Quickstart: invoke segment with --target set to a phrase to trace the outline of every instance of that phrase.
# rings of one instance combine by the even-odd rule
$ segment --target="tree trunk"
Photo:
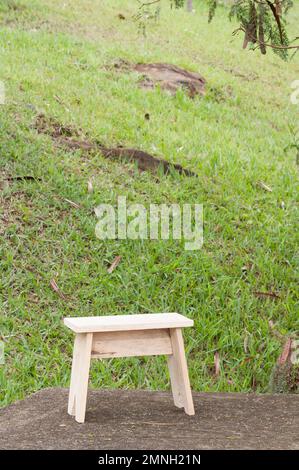
[[[193,0],[187,0],[187,10],[188,12],[192,12],[193,10]]]

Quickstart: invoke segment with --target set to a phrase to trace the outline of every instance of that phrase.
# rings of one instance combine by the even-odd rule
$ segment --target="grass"
[[[5,365],[0,366],[0,405],[5,405],[44,387],[68,386],[73,337],[62,325],[62,317],[69,315],[94,315],[178,311],[195,320],[195,328],[185,333],[192,388],[199,391],[267,391],[271,371],[281,350],[281,343],[271,328],[286,336],[299,332],[296,268],[298,264],[298,213],[296,203],[298,185],[295,149],[285,150],[291,143],[290,126],[298,126],[298,107],[290,104],[291,84],[298,76],[298,57],[286,64],[269,52],[266,57],[241,49],[241,38],[232,38],[231,33],[235,25],[228,22],[225,9],[220,9],[212,25],[207,24],[206,10],[198,4],[195,15],[169,9],[165,1],[159,22],[149,25],[146,38],[140,35],[132,18],[137,4],[126,0],[15,0],[0,3],[0,79],[6,86],[6,104],[0,107],[0,221],[0,337],[5,343]],[[125,195],[130,203],[204,203],[204,248],[194,252],[185,251],[182,243],[171,241],[100,241],[95,236],[95,207],[102,202],[116,204],[118,195]],[[70,152],[56,147],[50,137],[36,133],[34,122],[40,112],[64,124],[81,128],[86,137],[109,146],[120,144],[142,149],[195,171],[200,178],[140,174],[133,165],[109,161],[97,153]],[[118,73],[108,66],[120,58],[133,62],[169,62],[201,73],[207,80],[207,96],[191,100],[182,91],[172,98],[159,89],[148,93],[138,87],[137,73]],[[164,389],[170,386],[164,359],[140,359],[93,361],[90,386]],[[298,23],[299,9],[298,4],[289,19],[293,36]],[[123,260],[112,274],[107,274],[107,267],[118,254]],[[214,374],[214,355],[217,350],[220,357],[221,369],[219,377]],[[50,279],[55,279],[66,299],[61,298],[50,287]],[[260,296],[255,292],[275,292],[280,297]],[[33,174],[34,180],[6,178]],[[88,192],[87,183],[92,178],[94,191]],[[72,207],[65,199],[75,201],[81,208]],[[265,191],[259,181],[269,186],[273,192]],[[117,14],[122,13],[127,19],[120,21]],[[149,112],[150,120],[143,118]]]

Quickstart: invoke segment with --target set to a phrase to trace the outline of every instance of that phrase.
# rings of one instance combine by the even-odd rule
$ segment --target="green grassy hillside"
[[[298,266],[298,178],[295,149],[286,150],[293,142],[291,129],[298,127],[299,107],[290,103],[291,83],[299,78],[298,57],[286,64],[270,53],[262,57],[258,52],[242,51],[242,38],[230,35],[236,25],[227,21],[227,11],[221,8],[212,24],[207,24],[207,11],[198,3],[195,14],[169,8],[168,2],[164,1],[159,21],[148,25],[145,38],[132,18],[138,4],[133,0],[1,0],[0,5],[0,80],[5,84],[6,102],[0,109],[0,337],[5,345],[5,365],[0,366],[0,404],[4,405],[41,388],[51,386],[68,386],[73,337],[62,325],[62,317],[69,315],[95,315],[177,311],[195,319],[195,328],[185,334],[192,388],[199,391],[267,391],[271,371],[280,353],[283,338],[299,331],[297,270]],[[93,209],[102,202],[115,204],[120,194],[147,207],[151,203],[204,203],[204,247],[198,251],[185,252],[183,243],[172,241],[100,241],[95,236],[96,217]],[[188,168],[198,174],[198,178],[137,172],[135,165],[103,158],[99,152],[69,151],[55,144],[49,135],[39,134],[34,126],[39,113],[64,125],[79,129],[83,138],[110,146],[120,145],[138,148]],[[192,100],[182,90],[172,97],[158,88],[151,92],[138,87],[139,76],[135,72],[114,70],[112,64],[121,59],[131,62],[168,62],[201,73],[207,80],[207,96]],[[167,388],[169,384],[164,358],[94,361],[91,373],[91,387],[122,387]],[[299,18],[298,4],[290,16],[290,29],[295,37]],[[118,254],[123,260],[111,275],[106,269]],[[219,352],[221,373],[215,376],[214,356]],[[49,285],[54,278],[63,295],[59,295]],[[88,181],[92,181],[93,192],[88,192]],[[36,179],[14,179],[29,175]]]

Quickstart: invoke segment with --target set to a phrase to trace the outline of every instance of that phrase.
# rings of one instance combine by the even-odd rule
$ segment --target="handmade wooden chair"
[[[90,364],[91,358],[107,358],[156,355],[167,355],[173,396],[175,406],[183,408],[188,415],[194,415],[194,409],[183,342],[182,328],[193,326],[193,321],[177,313],[164,313],[162,314],[146,314],[91,317],[70,317],[64,319],[64,324],[76,333],[75,337],[68,408],[68,413],[75,416],[76,421],[82,424],[85,420],[85,416]]]

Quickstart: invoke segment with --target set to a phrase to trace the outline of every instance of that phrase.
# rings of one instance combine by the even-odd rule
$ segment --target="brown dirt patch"
[[[140,63],[136,64],[132,64],[125,60],[120,59],[113,64],[113,68],[118,70],[127,72],[132,71],[136,71],[142,75],[139,85],[141,88],[151,90],[157,85],[174,95],[179,89],[185,89],[190,97],[201,96],[205,95],[205,87],[206,81],[204,77],[197,73],[188,71],[175,65],[163,63],[154,63],[144,64]]]
[[[173,164],[138,149],[121,147],[109,148],[99,143],[88,140],[84,137],[81,129],[75,129],[74,127],[62,125],[51,118],[47,118],[41,113],[37,118],[35,125],[35,129],[42,134],[50,135],[57,144],[70,150],[95,151],[99,151],[105,158],[116,159],[124,159],[130,162],[136,162],[140,171],[155,171],[161,168],[164,174],[167,174],[173,170],[181,174],[188,176],[197,176],[196,174],[178,164]]]
[[[157,83],[163,90],[168,90],[171,94],[175,94],[177,90],[182,88],[187,90],[189,97],[193,98],[197,95],[203,96],[205,93],[205,86],[206,80],[198,73],[188,71],[172,64],[160,63],[152,63],[148,64],[136,64],[132,69],[142,74],[145,78],[140,83],[140,87],[147,89],[153,89]]]

